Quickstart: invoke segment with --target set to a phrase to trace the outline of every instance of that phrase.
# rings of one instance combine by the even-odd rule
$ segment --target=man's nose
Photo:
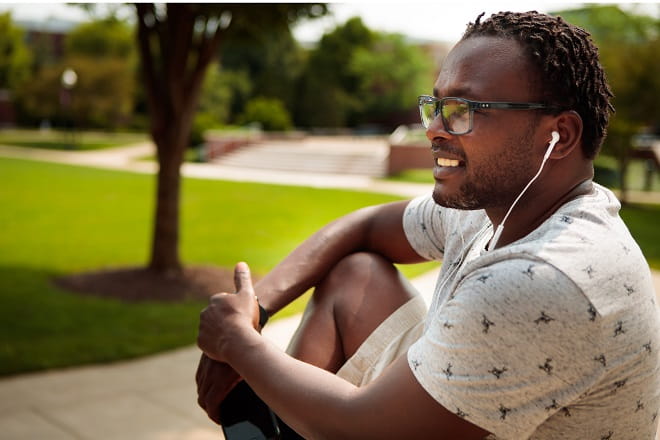
[[[450,138],[451,134],[447,132],[445,128],[441,117],[439,116],[432,120],[426,130],[426,137],[431,141],[439,139],[445,139]]]

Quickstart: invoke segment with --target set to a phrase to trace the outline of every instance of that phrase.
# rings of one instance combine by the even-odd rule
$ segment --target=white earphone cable
[[[498,226],[488,247],[488,251],[494,249],[503,231],[504,225],[511,212],[518,202],[528,189],[540,175],[555,145],[559,140],[559,136],[557,132],[553,130],[552,135],[552,139],[544,156],[540,167],[536,174],[532,178],[520,193],[514,201],[507,212],[502,221]]]

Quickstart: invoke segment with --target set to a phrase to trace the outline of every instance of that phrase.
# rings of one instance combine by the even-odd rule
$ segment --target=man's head
[[[596,49],[589,40],[587,33],[567,24],[562,20],[532,12],[528,13],[499,13],[484,22],[470,24],[464,36],[450,52],[444,61],[433,91],[434,97],[420,96],[420,110],[436,163],[434,198],[439,205],[462,209],[486,209],[493,220],[502,217],[549,156],[543,173],[518,204],[519,209],[537,199],[554,200],[593,175],[592,159],[596,155],[604,137],[609,116],[611,94],[598,61]],[[553,131],[558,133],[559,141],[549,150]]]
[[[532,11],[524,13],[500,12],[481,22],[482,13],[474,23],[469,24],[461,41],[480,36],[490,36],[515,40],[522,46],[528,59],[537,71],[537,80],[533,85],[541,102],[565,110],[575,110],[583,120],[582,147],[585,157],[593,159],[599,151],[606,133],[610,111],[614,109],[610,103],[612,94],[599,61],[598,52],[587,32],[566,22],[560,17],[553,17]]]

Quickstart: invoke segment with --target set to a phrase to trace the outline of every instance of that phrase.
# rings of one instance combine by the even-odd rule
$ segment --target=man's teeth
[[[457,167],[460,165],[460,161],[458,160],[449,159],[445,158],[437,158],[436,161],[437,165],[441,167]]]

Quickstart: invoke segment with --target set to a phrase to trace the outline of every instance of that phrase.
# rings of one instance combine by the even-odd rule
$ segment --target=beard
[[[506,146],[503,153],[496,156],[487,157],[478,162],[472,161],[466,163],[466,176],[457,191],[452,192],[444,190],[442,183],[436,182],[433,193],[433,199],[439,205],[445,207],[464,210],[472,210],[496,207],[503,207],[508,208],[536,172],[536,165],[531,163],[532,158],[530,153],[537,124],[535,119],[526,128],[522,135],[509,137],[504,142]]]

